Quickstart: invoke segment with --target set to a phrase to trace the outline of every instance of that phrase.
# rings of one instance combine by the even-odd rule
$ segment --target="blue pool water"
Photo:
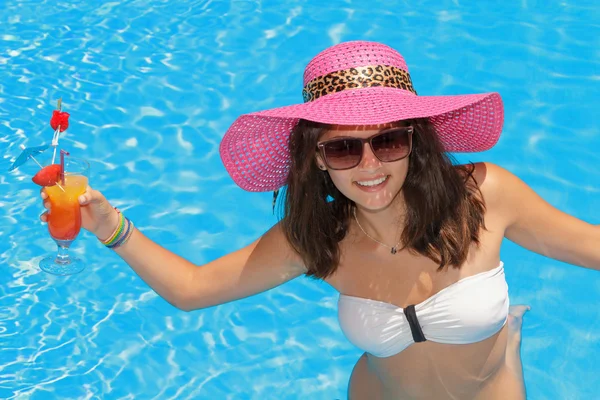
[[[516,173],[554,206],[591,223],[600,224],[600,126],[598,94],[600,83],[600,5],[594,1],[463,2],[458,0],[413,2],[369,1],[133,1],[103,2],[6,0],[0,5],[0,121],[1,171],[6,171],[19,152],[18,144],[32,146],[50,142],[52,131],[47,122],[60,96],[72,122],[61,143],[65,149],[92,161],[91,184],[125,212],[145,234],[167,248],[200,265],[250,243],[277,221],[271,210],[271,193],[245,193],[230,180],[218,156],[218,143],[229,125],[241,113],[301,102],[302,71],[312,56],[332,44],[351,39],[378,40],[397,48],[407,60],[416,90],[421,94],[453,94],[499,91],[504,98],[506,119],[503,136],[495,148],[483,154],[458,155],[459,161],[492,161]],[[0,175],[0,398],[55,399],[109,398],[114,399],[344,399],[351,369],[361,352],[343,337],[336,319],[337,294],[328,285],[301,278],[262,294],[214,308],[187,313],[175,309],[155,294],[119,257],[103,248],[88,232],[80,235],[72,250],[85,258],[89,267],[81,274],[65,278],[47,275],[37,268],[38,261],[55,248],[38,216],[43,211],[36,186],[29,180],[37,168],[31,163],[13,173]],[[506,242],[502,252],[512,303],[530,303],[532,310],[525,318],[522,350],[526,383],[530,399],[594,399],[600,392],[598,357],[600,353],[600,273],[550,260]]]

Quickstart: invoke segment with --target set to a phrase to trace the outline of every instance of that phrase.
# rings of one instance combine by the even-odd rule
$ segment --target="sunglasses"
[[[364,151],[364,144],[369,143],[374,154],[381,162],[392,162],[400,160],[407,157],[411,153],[413,128],[411,126],[386,129],[368,138],[344,137],[339,137],[319,143],[317,149],[328,167],[333,170],[343,170],[353,168],[360,164]]]

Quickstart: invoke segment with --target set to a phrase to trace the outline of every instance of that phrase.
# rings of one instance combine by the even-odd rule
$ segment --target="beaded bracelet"
[[[104,240],[99,241],[108,248],[115,249],[121,246],[127,242],[131,236],[133,232],[134,228],[134,224],[126,217],[115,207],[114,208],[117,212],[119,216],[119,222],[117,227],[113,233],[108,239]]]

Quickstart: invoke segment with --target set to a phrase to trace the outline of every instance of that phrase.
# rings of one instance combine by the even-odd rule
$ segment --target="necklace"
[[[400,244],[400,240],[395,246],[391,247],[388,245],[379,241],[371,236],[363,229],[358,220],[356,214],[356,208],[354,208],[353,211],[354,218],[362,232],[368,237],[372,240],[386,247],[391,248],[391,254],[396,254],[397,252],[397,248]]]

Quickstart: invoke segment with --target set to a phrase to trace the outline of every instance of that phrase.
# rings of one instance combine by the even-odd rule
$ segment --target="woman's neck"
[[[390,205],[383,209],[377,210],[368,210],[357,205],[355,211],[356,218],[359,224],[358,228],[363,230],[371,237],[391,247],[396,245],[400,240],[401,231],[400,227],[404,226],[406,218],[406,205],[403,197],[400,193],[395,200]]]

